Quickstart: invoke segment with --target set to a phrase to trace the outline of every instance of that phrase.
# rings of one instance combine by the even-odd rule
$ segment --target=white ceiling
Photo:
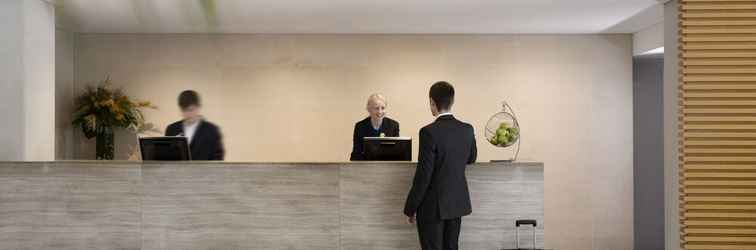
[[[76,32],[93,33],[200,33],[211,32],[234,33],[553,33],[631,33],[661,21],[662,17],[656,0],[48,0],[56,5],[59,26]]]

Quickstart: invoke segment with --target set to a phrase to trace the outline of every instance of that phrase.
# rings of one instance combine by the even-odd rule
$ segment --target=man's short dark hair
[[[435,82],[431,87],[429,92],[429,96],[433,101],[436,105],[436,107],[439,111],[442,110],[449,110],[454,102],[454,94],[455,96],[454,87],[449,83],[444,81]]]
[[[199,106],[200,106],[200,100],[199,96],[197,92],[192,90],[186,90],[182,92],[181,92],[178,98],[178,104],[181,109],[185,109],[192,105]]]

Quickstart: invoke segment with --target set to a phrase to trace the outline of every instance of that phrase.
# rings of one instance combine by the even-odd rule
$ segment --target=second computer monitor
[[[167,136],[165,137],[145,137],[139,138],[140,150],[141,150],[142,160],[147,161],[184,161],[191,160],[191,155],[189,149],[187,137],[179,137]]]

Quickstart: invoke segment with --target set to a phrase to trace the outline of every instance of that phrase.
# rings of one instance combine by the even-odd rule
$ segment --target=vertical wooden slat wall
[[[686,249],[756,249],[756,0],[680,0],[680,118],[680,188],[681,248]]]

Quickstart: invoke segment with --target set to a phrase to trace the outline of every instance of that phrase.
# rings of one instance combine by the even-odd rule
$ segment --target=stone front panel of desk
[[[0,163],[0,249],[139,249],[141,242],[141,200],[142,196],[140,164],[96,164],[74,163]]]
[[[47,163],[0,163],[0,249],[344,249],[419,249],[415,227],[405,224],[402,210],[414,171],[414,163],[203,163],[57,162]],[[533,218],[539,221],[539,246],[543,244],[543,169],[541,163],[487,163],[470,166],[467,172],[473,203],[473,215],[463,218],[462,249],[496,249],[514,246],[514,220],[518,218]],[[529,232],[520,239],[528,242],[532,239]]]
[[[341,168],[341,249],[355,250],[360,249],[386,250],[393,249],[420,249],[415,227],[406,224],[402,211],[415,169],[414,165],[402,164],[379,164],[355,164]],[[523,163],[503,164],[481,164],[470,166],[467,173],[473,207],[473,214],[462,219],[461,249],[490,249],[513,248],[515,244],[514,220],[519,219],[536,219],[540,224],[537,233],[537,244],[543,248],[543,169],[541,163]],[[523,227],[521,242],[532,245],[532,232]]]

